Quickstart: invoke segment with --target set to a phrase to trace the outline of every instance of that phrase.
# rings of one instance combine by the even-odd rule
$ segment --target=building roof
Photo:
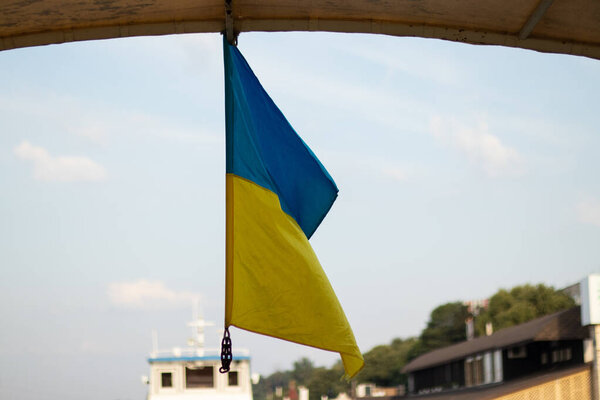
[[[535,341],[574,340],[587,338],[587,330],[581,326],[580,306],[569,309],[552,314],[518,325],[500,330],[489,336],[485,336],[462,342],[426,353],[414,359],[403,368],[403,372],[410,372],[427,368],[457,360],[486,351],[504,348]]]
[[[98,0],[5,0],[0,2],[0,50],[64,42],[122,37],[204,32],[221,32],[225,30],[226,3],[230,5],[232,26],[235,32],[265,31],[316,31],[369,33],[442,39],[475,44],[487,44],[532,49],[544,52],[580,55],[600,59],[600,2],[596,0],[419,0],[374,1],[370,0],[317,0],[307,1],[285,0]]]
[[[550,372],[547,372],[536,375],[499,384],[488,385],[431,394],[410,396],[409,398],[414,398],[426,400],[490,400],[495,399],[526,389],[591,369],[591,365],[585,364],[570,368],[562,369]]]

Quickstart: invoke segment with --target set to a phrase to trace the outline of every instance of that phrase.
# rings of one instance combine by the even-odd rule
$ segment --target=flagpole
[[[225,34],[227,41],[230,45],[237,46],[237,35],[234,30],[234,21],[232,13],[232,0],[225,0]]]
[[[226,146],[226,248],[225,307],[224,332],[221,347],[221,364],[220,372],[225,373],[229,371],[231,360],[232,362],[232,346],[229,329],[232,313],[233,291],[233,260],[234,220],[233,216],[234,204],[234,186],[227,173],[233,169],[233,149],[233,141],[234,137],[233,133],[234,115],[233,96],[230,79],[228,75],[230,72],[230,63],[228,47],[229,40],[226,36],[223,45],[224,69],[225,92]],[[231,14],[231,0],[226,0],[226,4],[229,4],[229,12],[226,16]]]

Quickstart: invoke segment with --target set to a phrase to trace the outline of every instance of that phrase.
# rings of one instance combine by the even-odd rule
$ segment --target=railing
[[[159,350],[151,353],[150,356],[152,358],[161,358],[174,357],[178,358],[193,357],[208,357],[212,356],[216,357],[220,357],[221,348],[205,348],[201,349],[197,348],[173,348],[169,350]],[[249,356],[249,350],[242,348],[234,348],[233,351],[234,356]]]

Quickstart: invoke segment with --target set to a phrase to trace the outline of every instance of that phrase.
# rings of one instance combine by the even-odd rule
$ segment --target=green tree
[[[313,363],[309,358],[304,357],[299,360],[293,363],[293,369],[291,373],[292,377],[296,382],[298,386],[306,386],[313,373],[314,367]]]
[[[574,301],[566,294],[551,287],[540,284],[534,286],[527,284],[525,285],[517,286],[508,291],[504,289],[500,290],[490,298],[489,307],[476,318],[476,331],[478,335],[485,335],[485,324],[491,321],[494,331],[523,323],[536,318],[569,308],[575,305]]]
[[[288,388],[289,382],[292,378],[291,377],[291,371],[277,371],[272,374],[266,377],[261,377],[260,381],[256,385],[252,385],[253,396],[254,400],[263,400],[272,399],[277,400],[274,395],[275,388],[279,386],[284,389],[284,391]]]
[[[414,337],[405,340],[396,338],[388,345],[379,345],[364,354],[365,364],[364,368],[357,377],[359,382],[365,382],[374,383],[379,386],[395,386],[406,382],[401,370],[408,360],[408,354],[417,341]]]
[[[342,379],[344,372],[343,366],[341,362],[336,363],[332,368],[317,367],[307,358],[302,358],[293,363],[293,369],[285,371],[277,371],[270,375],[262,378],[258,384],[252,386],[254,400],[282,400],[274,395],[276,387],[283,387],[283,396],[287,395],[289,384],[291,380],[296,381],[297,386],[305,386],[310,389],[309,395],[311,400],[320,400],[320,396],[324,394],[330,397],[336,397],[339,392],[349,390],[349,383]]]
[[[426,327],[421,333],[419,340],[413,347],[409,353],[409,359],[414,358],[426,352],[466,340],[466,332],[465,321],[470,315],[466,306],[461,302],[453,302],[440,305],[432,311]]]
[[[267,399],[267,395],[268,389],[267,384],[265,380],[265,377],[261,377],[261,378],[257,384],[252,384],[252,388],[253,398],[255,400],[265,400]]]
[[[320,367],[313,369],[311,377],[308,382],[307,387],[309,390],[309,400],[320,400],[322,395],[326,395],[330,398],[334,398],[341,392],[349,392],[350,388],[349,382],[341,378],[344,373],[343,365],[339,361],[330,369],[324,367]]]

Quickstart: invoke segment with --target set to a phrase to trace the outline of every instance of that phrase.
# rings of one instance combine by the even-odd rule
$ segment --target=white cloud
[[[580,222],[593,225],[600,227],[600,200],[593,198],[586,198],[578,203],[576,206],[577,217]]]
[[[190,143],[204,145],[219,145],[224,143],[224,135],[202,127],[195,127],[191,128],[181,127],[173,127],[173,121],[162,119],[149,114],[139,113],[132,113],[120,123],[125,125],[129,131],[146,136],[169,139],[185,143]]]
[[[404,169],[399,167],[392,166],[382,167],[381,171],[383,175],[388,177],[392,179],[393,180],[403,182],[408,180],[409,176],[408,172]]]
[[[386,126],[391,130],[387,132],[418,130],[422,127],[416,118],[406,118],[412,116],[424,115],[431,108],[430,104],[416,99],[405,93],[401,93],[386,87],[375,87],[364,81],[351,82],[346,79],[327,76],[320,70],[315,70],[305,66],[286,62],[280,59],[273,60],[270,54],[262,54],[251,62],[254,71],[267,91],[274,99],[275,103],[282,106],[282,110],[286,115],[286,108],[284,103],[280,103],[276,95],[292,95],[313,105],[322,105],[330,108],[352,113],[355,118],[362,119]]]
[[[41,119],[55,130],[86,138],[92,142],[101,145],[106,145],[119,138],[130,136],[154,137],[186,143],[204,145],[220,145],[224,142],[223,135],[214,127],[194,125],[194,122],[177,120],[167,116],[121,109],[109,104],[87,101],[76,97],[62,96],[38,92],[39,93],[24,93],[7,96],[0,94],[0,108],[4,111],[13,113],[27,119]],[[70,110],[69,118],[65,119],[62,111],[66,109]]]
[[[355,58],[386,68],[391,71],[410,75],[421,79],[427,82],[433,82],[444,85],[456,85],[461,81],[462,77],[461,68],[457,66],[453,59],[444,55],[431,52],[425,53],[416,50],[412,46],[409,50],[411,54],[405,54],[401,57],[385,48],[361,48],[359,49],[355,46],[345,46],[340,49]]]
[[[21,159],[32,162],[34,170],[33,173],[35,179],[46,181],[75,182],[78,181],[101,181],[107,179],[107,174],[105,168],[87,157],[81,156],[59,156],[55,157],[49,154],[47,150],[41,147],[35,146],[24,140],[21,144],[14,148],[14,154]]]
[[[403,164],[393,159],[377,156],[366,156],[362,153],[335,151],[322,151],[323,159],[327,159],[327,165],[332,170],[337,169],[345,172],[340,172],[340,175],[345,174],[355,176],[361,175],[370,179],[377,177],[393,181],[396,183],[404,183],[412,181],[419,173],[418,168],[409,164]]]
[[[146,113],[129,112],[125,113],[112,109],[106,109],[101,113],[92,111],[88,113],[82,111],[80,117],[69,121],[68,132],[88,139],[98,144],[104,145],[117,138],[131,135],[158,138],[193,144],[206,145],[222,145],[224,136],[204,127],[192,127],[182,126],[176,121]]]
[[[69,126],[68,130],[76,135],[78,135],[86,138],[93,142],[100,144],[106,144],[108,137],[108,130],[106,127],[92,121],[86,121],[76,128]]]
[[[153,281],[140,279],[132,282],[114,282],[109,284],[107,294],[110,301],[113,305],[124,308],[135,309],[158,309],[182,307],[188,307],[200,299],[200,294],[184,291],[177,291],[167,288],[163,282],[159,281]]]
[[[508,174],[511,175],[522,173],[522,160],[520,155],[515,149],[505,145],[501,141],[498,137],[490,133],[486,122],[480,122],[477,126],[471,127],[461,124],[452,119],[443,119],[439,117],[435,117],[431,119],[430,128],[432,135],[443,143],[451,146],[457,149],[467,156],[471,161],[481,166],[488,176],[495,177]]]

